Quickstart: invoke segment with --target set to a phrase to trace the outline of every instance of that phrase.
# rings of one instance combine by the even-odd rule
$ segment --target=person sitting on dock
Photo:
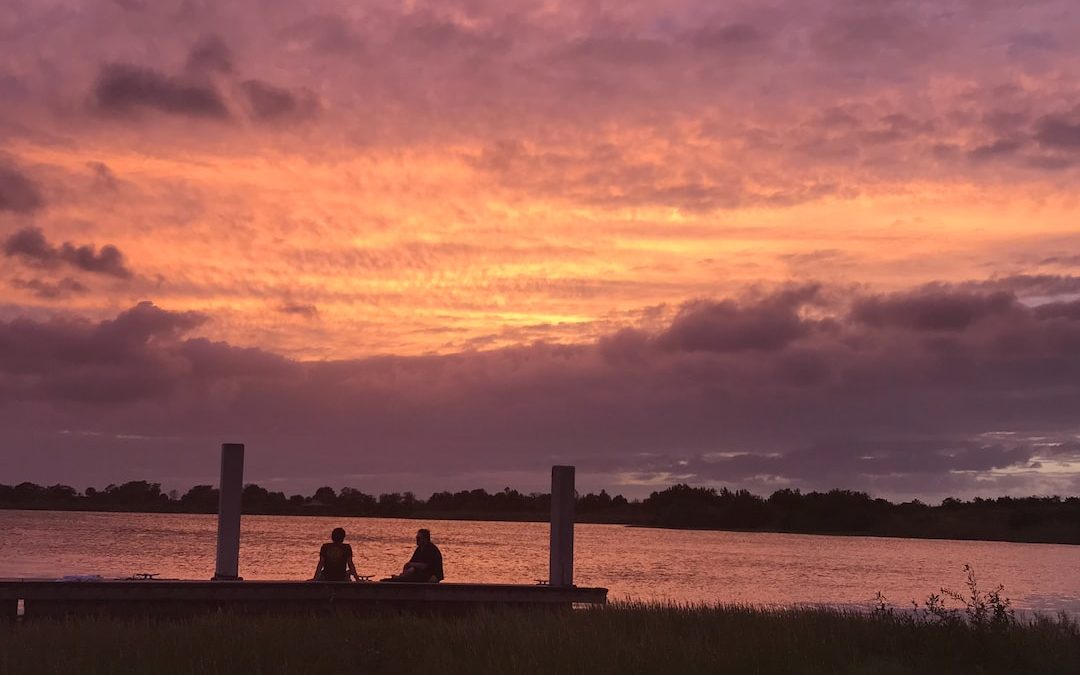
[[[416,548],[410,560],[404,565],[402,573],[383,580],[394,582],[429,582],[436,583],[444,580],[442,554],[438,547],[432,542],[429,530],[425,529],[419,529],[416,535]]]
[[[353,578],[359,582],[360,578],[354,565],[351,545],[343,543],[347,532],[342,528],[338,527],[331,532],[331,542],[323,544],[320,550],[319,559],[313,580],[320,581],[333,581],[337,582],[348,581]]]

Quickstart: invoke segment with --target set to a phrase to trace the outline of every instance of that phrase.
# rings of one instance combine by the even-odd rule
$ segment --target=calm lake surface
[[[963,590],[963,564],[973,564],[984,591],[1003,583],[1015,609],[1080,613],[1080,546],[670,530],[579,524],[575,533],[575,580],[578,585],[608,587],[611,599],[664,600],[772,605],[817,604],[868,606],[878,590],[900,607],[945,587]],[[318,549],[334,526],[343,526],[354,549],[360,573],[382,576],[398,571],[413,549],[416,528],[428,527],[444,554],[447,582],[532,583],[547,576],[548,524],[318,517],[243,516],[240,573],[246,579],[309,579],[314,571]],[[213,574],[216,537],[216,515],[0,511],[0,578],[99,574],[109,579],[148,571],[168,578],[207,579]]]

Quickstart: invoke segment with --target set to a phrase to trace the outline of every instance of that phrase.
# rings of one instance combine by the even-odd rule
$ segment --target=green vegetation
[[[977,498],[967,501],[949,498],[933,506],[916,501],[897,504],[847,489],[805,493],[789,489],[778,490],[766,498],[741,490],[702,488],[680,484],[655,492],[640,502],[602,491],[578,496],[576,508],[579,522],[617,523],[657,527],[837,534],[1080,544],[1080,497]],[[350,516],[490,520],[547,520],[550,509],[550,495],[542,493],[525,494],[509,488],[491,494],[482,489],[433,493],[426,501],[409,492],[369,495],[355,489],[322,487],[310,496],[283,494],[251,483],[244,488],[241,501],[245,514]],[[185,493],[165,494],[158,483],[134,481],[101,489],[87,488],[82,494],[70,486],[0,485],[0,508],[111,511],[215,513],[219,494],[211,485],[195,486]]]
[[[333,616],[244,616],[221,614],[178,620],[80,618],[63,621],[32,621],[0,628],[0,673],[187,673],[544,673],[884,673],[1076,673],[1080,659],[1080,625],[1064,617],[976,624],[883,613],[867,615],[826,610],[767,611],[741,607],[696,607],[648,605],[615,605],[604,608],[576,611],[511,610],[481,611],[462,616],[387,613]]]

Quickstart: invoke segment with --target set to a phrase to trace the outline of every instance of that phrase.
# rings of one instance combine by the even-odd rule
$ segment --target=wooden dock
[[[243,581],[238,577],[244,453],[244,444],[224,443],[221,448],[221,468],[216,561],[213,581],[141,579],[0,579],[0,621],[39,617],[74,615],[132,615],[179,616],[208,611],[260,612],[293,611],[303,612],[356,611],[384,608],[430,611],[458,611],[487,606],[506,606],[568,608],[576,604],[606,604],[608,589],[578,587],[573,584],[573,565],[575,470],[574,466],[552,466],[552,504],[549,561],[549,584],[526,585],[502,584],[263,581]]]
[[[570,586],[441,583],[437,584],[256,581],[107,580],[99,581],[25,580],[0,580],[0,620],[13,620],[18,616],[20,601],[24,618],[79,614],[176,616],[211,611],[290,611],[294,612],[359,611],[381,608],[397,608],[413,610],[463,610],[485,606],[569,607],[575,604],[606,604],[607,589]]]

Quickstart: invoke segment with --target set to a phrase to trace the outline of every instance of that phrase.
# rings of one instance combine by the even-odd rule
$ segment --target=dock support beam
[[[549,585],[556,587],[573,587],[573,552],[574,530],[575,480],[575,466],[552,466],[551,501],[550,553],[549,566]]]
[[[241,511],[241,500],[243,485],[244,445],[235,443],[224,443],[221,447],[221,467],[219,489],[219,504],[217,550],[214,581],[229,581],[240,580],[238,573]]]

